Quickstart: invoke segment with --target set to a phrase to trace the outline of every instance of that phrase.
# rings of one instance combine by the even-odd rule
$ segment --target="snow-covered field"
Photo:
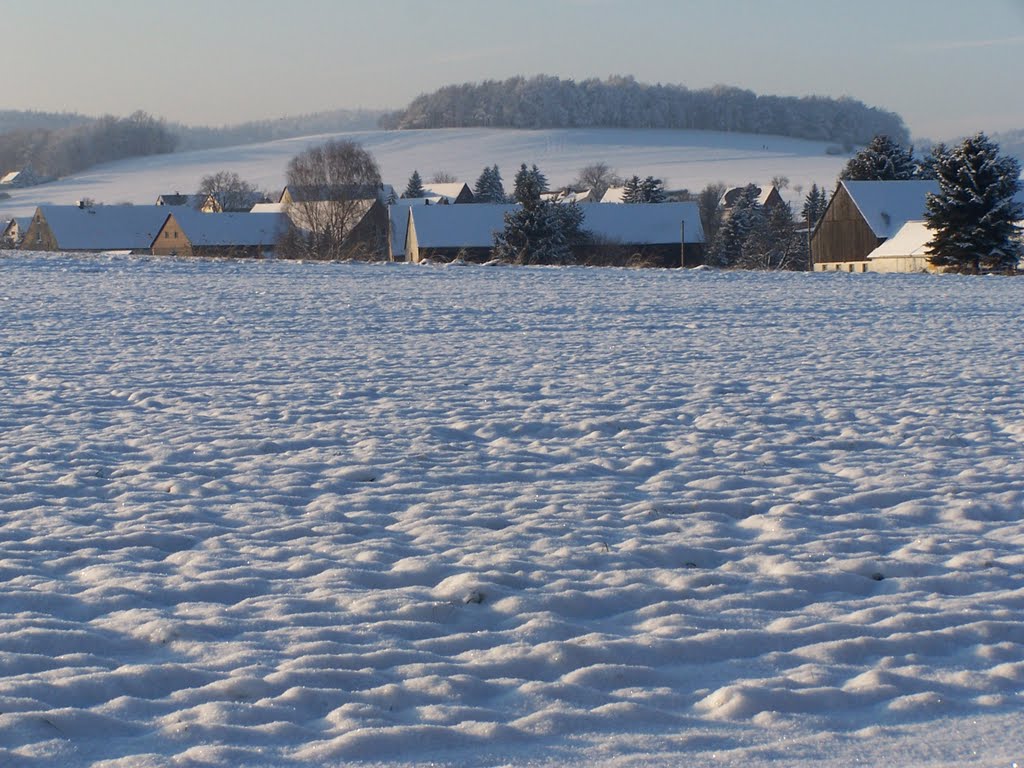
[[[1024,761],[1024,404],[1024,281],[994,278],[362,265],[186,261],[18,254],[0,263],[0,766],[322,766],[364,761],[401,765],[669,766],[730,765],[1007,766]]]
[[[708,183],[721,181],[733,186],[753,182],[768,184],[773,176],[787,176],[793,185],[808,188],[813,181],[830,189],[848,158],[826,154],[828,144],[781,137],[694,131],[594,129],[560,130],[452,129],[413,131],[373,131],[301,138],[252,145],[133,159],[101,166],[65,180],[22,190],[10,190],[11,200],[0,201],[0,217],[29,216],[39,204],[73,204],[84,197],[105,203],[153,204],[159,194],[196,191],[203,176],[222,170],[233,171],[263,189],[281,191],[289,160],[305,148],[331,138],[352,139],[366,145],[379,163],[384,181],[402,190],[414,168],[426,179],[443,170],[472,185],[484,167],[498,163],[510,192],[516,169],[524,162],[538,164],[553,185],[569,184],[584,166],[601,161],[625,175],[653,175],[666,180],[668,187],[698,191]],[[792,188],[783,194],[799,197]]]

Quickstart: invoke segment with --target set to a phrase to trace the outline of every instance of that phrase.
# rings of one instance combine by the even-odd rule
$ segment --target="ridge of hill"
[[[543,129],[599,127],[706,130],[777,135],[851,145],[866,144],[879,133],[906,145],[911,139],[901,116],[848,97],[835,98],[819,96],[790,97],[762,95],[736,87],[720,85],[694,91],[683,85],[638,83],[632,76],[612,76],[605,80],[589,79],[578,82],[553,76],[541,75],[445,86],[431,93],[419,95],[406,109],[383,116],[380,127],[400,129],[419,128],[492,127]]]

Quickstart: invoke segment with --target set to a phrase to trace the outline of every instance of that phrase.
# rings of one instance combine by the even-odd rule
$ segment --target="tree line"
[[[446,86],[432,93],[420,95],[403,110],[382,116],[380,126],[391,129],[471,127],[537,128],[576,128],[593,127],[691,129],[779,135],[861,146],[880,133],[902,141],[909,141],[909,132],[900,116],[850,98],[760,96],[749,90],[720,85],[694,91],[682,85],[640,83],[628,75],[578,81],[542,75],[527,79],[522,77]]]
[[[120,118],[109,115],[83,123],[75,123],[59,128],[26,128],[0,135],[0,169],[11,170],[30,168],[39,176],[54,178],[69,175],[101,163],[139,156],[170,153],[175,149],[177,140],[164,121],[138,110],[127,118]]]

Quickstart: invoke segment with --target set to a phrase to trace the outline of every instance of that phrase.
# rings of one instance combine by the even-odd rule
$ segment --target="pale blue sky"
[[[0,52],[4,88],[0,108],[123,114],[139,109],[185,123],[219,124],[345,107],[400,107],[420,93],[451,83],[542,73],[577,79],[630,73],[643,82],[681,83],[695,89],[722,82],[767,94],[849,96],[902,114],[915,136],[942,139],[970,132],[1024,128],[1024,0],[722,0],[506,0],[392,0],[388,2],[319,0],[9,0],[3,10],[4,40]]]

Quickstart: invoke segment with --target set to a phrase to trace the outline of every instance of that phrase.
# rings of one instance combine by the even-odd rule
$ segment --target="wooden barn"
[[[821,220],[812,232],[811,249],[814,271],[837,270],[855,272],[871,271],[871,263],[868,256],[883,243],[892,237],[909,221],[923,220],[927,193],[938,194],[938,182],[914,180],[910,181],[840,181]]]

